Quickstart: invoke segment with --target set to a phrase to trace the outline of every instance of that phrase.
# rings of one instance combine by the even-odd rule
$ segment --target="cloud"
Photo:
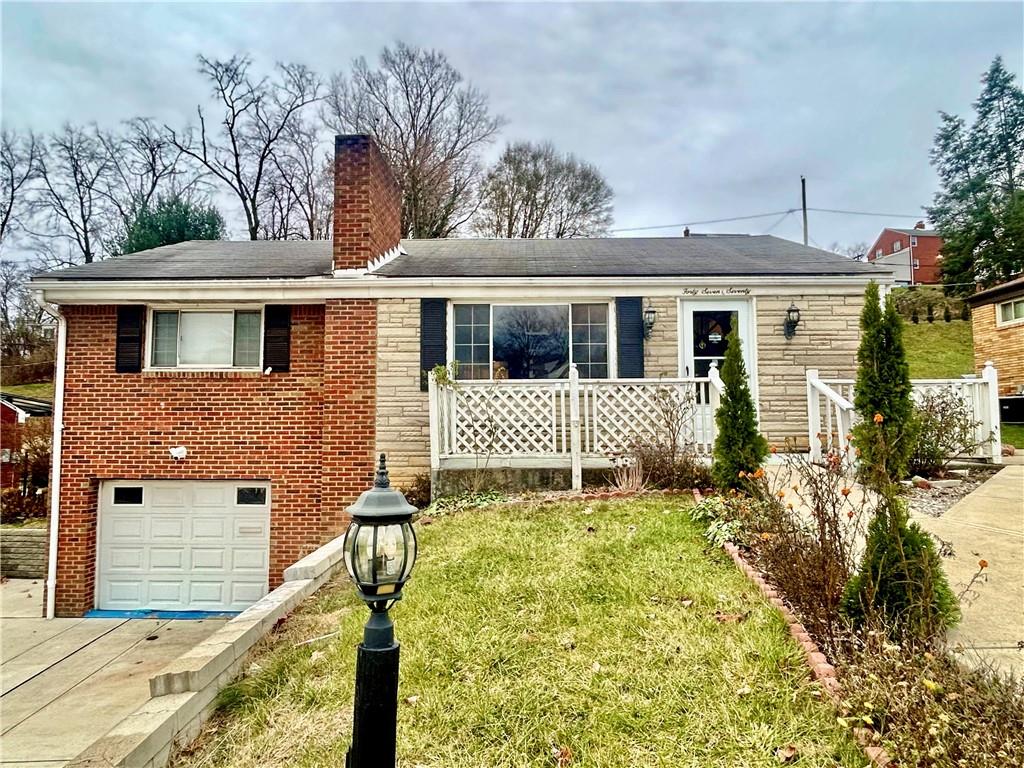
[[[5,123],[49,131],[66,120],[111,123],[135,115],[148,115],[180,126],[188,122],[207,91],[195,68],[196,53],[220,56],[247,51],[263,69],[277,60],[299,60],[326,74],[345,69],[356,55],[373,60],[382,47],[398,40],[443,50],[464,75],[489,94],[494,108],[510,120],[493,156],[507,139],[549,140],[601,168],[616,191],[616,227],[626,227],[699,220],[785,209],[799,203],[799,174],[807,175],[812,206],[915,214],[930,201],[937,182],[927,160],[939,109],[967,115],[981,74],[997,53],[1020,75],[1024,11],[1020,4],[668,4],[32,4],[3,4],[1,112]],[[811,214],[811,233],[816,242],[870,240],[882,226],[906,221]],[[761,231],[774,221],[766,219],[714,227],[722,231]],[[790,216],[774,233],[798,239],[800,223]]]

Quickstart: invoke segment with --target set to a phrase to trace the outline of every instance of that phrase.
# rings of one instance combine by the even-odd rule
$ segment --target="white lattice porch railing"
[[[685,414],[679,430],[681,443],[692,446],[699,454],[710,454],[714,443],[714,416],[722,386],[716,368],[708,378],[581,380],[574,366],[567,380],[462,381],[441,385],[431,373],[429,391],[431,457],[432,470],[472,462],[473,467],[494,466],[571,467],[574,487],[580,487],[582,466],[608,466],[614,457],[625,452],[634,438],[654,435],[665,429],[666,411]]]
[[[817,370],[806,370],[808,419],[808,435],[811,459],[820,460],[823,452],[832,449],[841,451],[848,445],[848,437],[857,418],[853,403],[855,381],[851,379],[820,379]],[[917,399],[930,392],[948,390],[956,393],[968,407],[976,424],[975,442],[979,445],[972,457],[988,459],[995,463],[1002,463],[998,392],[998,375],[990,360],[985,366],[980,377],[974,378],[912,380],[912,396]]]

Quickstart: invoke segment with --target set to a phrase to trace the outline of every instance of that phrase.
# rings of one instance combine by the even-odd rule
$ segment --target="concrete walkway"
[[[938,518],[919,515],[913,516],[924,529],[952,545],[955,555],[942,561],[954,592],[961,593],[978,569],[979,560],[987,560],[986,580],[976,584],[963,600],[961,625],[949,634],[950,644],[972,649],[963,655],[966,662],[980,659],[1024,677],[1024,650],[1015,650],[1016,643],[1024,640],[1024,464],[1015,463],[1004,468]]]
[[[224,619],[193,621],[60,618],[47,621],[41,615],[42,581],[10,580],[0,587],[0,767],[50,768],[63,765],[149,699],[149,677],[221,626]]]

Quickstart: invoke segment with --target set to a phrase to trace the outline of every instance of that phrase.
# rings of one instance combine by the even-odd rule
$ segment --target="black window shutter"
[[[273,372],[286,372],[290,370],[290,343],[291,305],[267,305],[264,309],[264,329],[263,362],[264,368],[271,368]]]
[[[618,378],[644,378],[644,343],[642,301],[641,297],[618,297],[616,301],[617,351]]]
[[[136,373],[141,371],[143,362],[144,336],[144,328],[146,307],[142,305],[122,305],[117,307],[117,325],[115,370],[119,373]]]
[[[447,299],[425,299],[420,300],[420,391],[427,391],[428,387],[427,374],[437,365],[443,365],[447,362],[446,358],[447,346],[447,320],[446,315]]]

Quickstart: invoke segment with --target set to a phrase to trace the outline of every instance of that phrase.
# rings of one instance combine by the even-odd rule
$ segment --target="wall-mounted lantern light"
[[[643,309],[643,334],[645,339],[649,338],[655,324],[656,318],[656,310],[650,303]]]
[[[787,311],[784,323],[784,335],[786,339],[791,339],[795,336],[797,327],[800,322],[800,309],[792,302]]]

